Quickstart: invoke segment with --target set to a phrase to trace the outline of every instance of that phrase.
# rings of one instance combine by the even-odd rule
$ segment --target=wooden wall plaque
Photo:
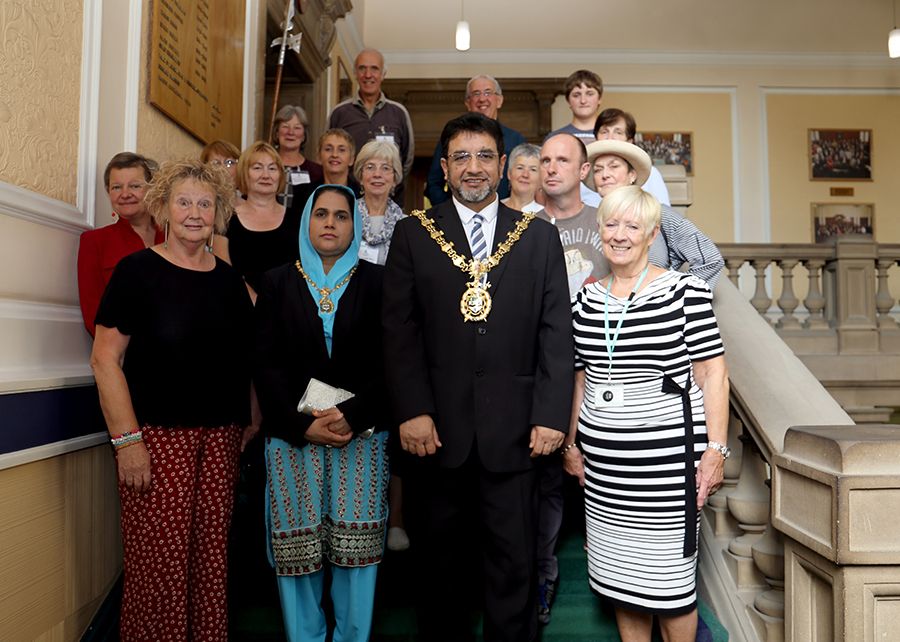
[[[245,0],[153,0],[150,41],[151,45],[150,103],[204,143],[221,138],[241,147],[242,102]]]

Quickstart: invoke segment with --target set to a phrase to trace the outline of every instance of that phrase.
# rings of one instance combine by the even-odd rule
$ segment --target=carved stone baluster
[[[750,262],[755,271],[756,287],[753,298],[750,301],[751,305],[755,308],[764,319],[771,323],[766,314],[771,304],[771,299],[766,291],[765,278],[766,278],[765,271],[770,261],[766,259],[761,260],[754,260]]]
[[[820,272],[826,261],[819,259],[808,259],[803,261],[804,266],[807,268],[809,281],[808,292],[807,296],[804,301],[804,305],[810,314],[804,324],[807,329],[828,329],[828,324],[824,317],[824,311],[826,303],[820,285]]]
[[[736,287],[739,285],[739,271],[741,266],[745,263],[745,259],[736,259],[731,258],[725,259],[725,263],[728,270],[728,277]]]
[[[897,322],[890,316],[890,312],[894,304],[894,300],[890,293],[888,285],[888,271],[895,262],[894,260],[879,259],[876,264],[877,268],[877,281],[878,283],[875,304],[878,315],[877,321],[879,329],[894,328],[898,327]]]
[[[766,485],[767,477],[766,466],[750,436],[746,434],[740,436],[743,447],[743,453],[739,481],[736,487],[727,497],[727,506],[743,533],[730,541],[727,554],[729,565],[732,569],[734,581],[739,589],[763,588],[767,585],[764,577],[752,559],[752,547],[761,537],[769,522],[769,491]]]
[[[801,324],[793,313],[800,303],[796,297],[793,290],[793,270],[800,260],[789,259],[777,261],[782,273],[782,292],[777,301],[778,306],[782,310],[783,315],[776,324],[777,328],[788,329],[799,328]]]
[[[754,601],[755,614],[766,633],[765,642],[783,642],[785,634],[785,603],[784,542],[782,534],[769,523],[762,537],[752,545],[752,557],[757,567],[764,577],[769,589],[758,594]]]

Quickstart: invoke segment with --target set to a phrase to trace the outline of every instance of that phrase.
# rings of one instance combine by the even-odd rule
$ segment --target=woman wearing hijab
[[[255,379],[263,419],[268,477],[267,500],[270,560],[276,570],[286,632],[290,641],[324,641],[328,632],[322,604],[325,565],[331,568],[331,594],[336,624],[332,639],[336,642],[368,639],[371,627],[377,565],[382,558],[387,509],[388,459],[380,316],[383,268],[358,259],[362,227],[353,192],[345,186],[326,185],[317,188],[305,206],[300,223],[300,260],[270,271],[263,278],[256,307],[258,321]],[[297,409],[311,383],[352,393],[353,397],[307,415]]]

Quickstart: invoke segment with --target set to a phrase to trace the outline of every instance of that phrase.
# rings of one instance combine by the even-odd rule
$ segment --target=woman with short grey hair
[[[357,201],[362,220],[362,240],[360,246],[360,259],[383,266],[386,260],[394,227],[398,221],[404,217],[402,210],[391,198],[396,187],[402,178],[402,166],[397,148],[394,144],[383,141],[372,140],[365,144],[359,151],[353,167],[353,174],[361,187],[362,198]]]
[[[309,123],[306,113],[301,106],[294,105],[285,105],[277,112],[273,124],[272,144],[278,151],[285,167],[287,182],[293,192],[297,185],[311,184],[316,185],[321,184],[323,180],[323,173],[322,166],[306,157],[302,152],[308,137],[308,129]],[[298,205],[302,209],[302,203]]]
[[[514,148],[510,153],[508,163],[507,175],[510,185],[510,196],[501,202],[514,210],[525,212],[535,212],[541,210],[542,206],[536,202],[535,196],[540,187],[540,147],[530,143],[522,143]]]

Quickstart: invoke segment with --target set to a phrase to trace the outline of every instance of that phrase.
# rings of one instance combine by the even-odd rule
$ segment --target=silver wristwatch
[[[722,455],[724,459],[728,459],[731,454],[731,449],[725,445],[721,443],[714,441],[708,441],[706,448],[711,449],[716,451]]]

